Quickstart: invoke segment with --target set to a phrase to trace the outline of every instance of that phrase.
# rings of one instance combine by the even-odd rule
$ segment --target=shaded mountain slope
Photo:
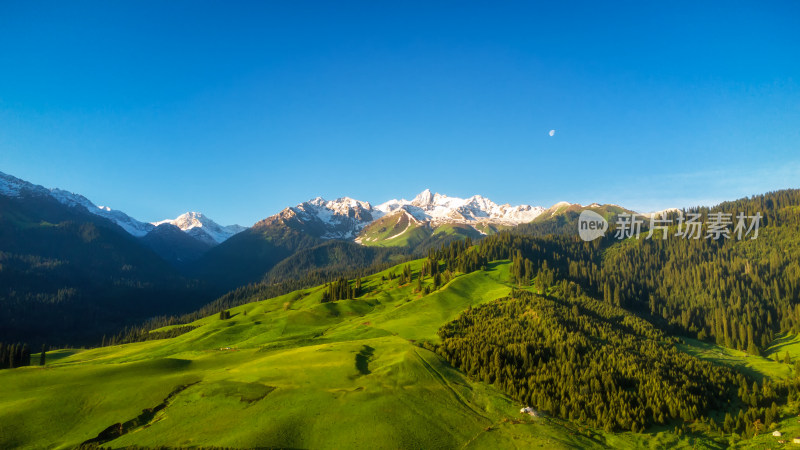
[[[137,322],[157,314],[170,314],[201,305],[210,298],[195,291],[195,284],[184,279],[170,265],[114,223],[76,207],[68,207],[47,196],[30,195],[22,198],[0,196],[0,309],[0,339],[24,339],[30,342],[76,342],[95,341],[105,333],[113,333],[123,325]]]

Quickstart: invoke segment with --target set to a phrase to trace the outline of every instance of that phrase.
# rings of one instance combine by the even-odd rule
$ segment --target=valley
[[[798,191],[783,191],[716,205],[717,211],[762,209],[765,222],[758,246],[751,240],[686,245],[680,240],[615,239],[611,233],[592,243],[576,238],[579,212],[590,210],[612,223],[618,215],[632,212],[618,206],[559,204],[547,210],[488,206],[484,210],[533,220],[522,223],[484,217],[473,209],[479,199],[453,199],[427,192],[410,201],[392,201],[375,209],[366,202],[316,200],[279,213],[222,239],[222,230],[195,213],[157,227],[140,239],[105,217],[63,204],[46,193],[22,184],[35,195],[1,197],[0,227],[5,234],[6,261],[0,270],[8,285],[30,292],[11,311],[31,311],[59,273],[74,284],[76,270],[93,283],[74,286],[81,303],[67,297],[36,319],[50,332],[29,340],[30,365],[0,372],[0,448],[397,448],[638,448],[642,447],[749,448],[778,445],[771,432],[800,433],[795,417],[800,411],[800,316],[792,306],[799,291],[796,285],[796,244]],[[66,310],[97,307],[99,300],[110,302],[105,314],[93,314],[86,332],[117,331],[85,346],[50,344],[43,356],[33,349],[55,336]],[[143,241],[158,232],[160,244],[197,252],[197,261],[184,264],[148,250]],[[190,230],[208,228],[221,242],[199,239]],[[165,315],[146,322],[141,307]],[[135,302],[149,291],[158,293],[151,304]],[[533,407],[535,415],[519,414],[522,407]],[[22,338],[35,327],[12,331]],[[111,285],[97,282],[111,275]]]

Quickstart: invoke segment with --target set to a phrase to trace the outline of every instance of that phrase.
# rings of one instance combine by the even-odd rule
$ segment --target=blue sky
[[[800,187],[800,6],[797,2],[499,2],[248,2],[114,2],[1,2],[0,7],[0,171],[46,186],[67,189],[146,221],[169,218],[191,209],[201,211],[219,222],[249,224],[308,198],[348,196],[377,203],[396,197],[409,198],[426,188],[457,197],[480,193],[500,203],[550,205],[558,201],[614,203],[641,210],[712,203],[781,188]]]

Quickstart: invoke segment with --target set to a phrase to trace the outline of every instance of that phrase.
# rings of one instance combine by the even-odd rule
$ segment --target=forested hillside
[[[722,204],[717,207],[687,210],[706,216],[712,212],[754,214],[759,211],[763,217],[757,239],[711,239],[688,239],[673,235],[678,231],[676,225],[669,229],[669,239],[661,239],[661,231],[656,231],[653,238],[645,240],[646,232],[638,238],[617,239],[613,227],[603,239],[587,242],[565,235],[533,237],[510,233],[487,237],[472,250],[458,245],[440,254],[456,265],[467,268],[497,259],[512,259],[515,263],[513,271],[518,282],[523,284],[542,279],[539,274],[553,272],[556,279],[570,279],[606,302],[643,315],[670,331],[757,353],[780,332],[797,332],[800,328],[800,272],[800,190],[785,190]]]
[[[322,244],[324,241],[296,228],[294,223],[284,221],[280,218],[272,218],[257,223],[252,227],[232,237],[222,244],[213,248],[191,265],[190,274],[207,281],[224,292],[246,284],[261,281],[268,271],[281,261],[298,251]]]
[[[197,282],[186,280],[172,267],[116,225],[100,217],[63,205],[48,197],[32,197],[22,200],[0,195],[0,307],[3,313],[0,319],[0,341],[24,341],[35,348],[44,343],[57,345],[95,343],[105,334],[115,334],[125,325],[138,323],[156,314],[173,314],[198,307],[212,299]]]
[[[476,379],[496,385],[521,402],[553,415],[610,431],[629,430],[638,432],[654,425],[679,424],[697,421],[707,423],[708,431],[745,432],[752,435],[754,422],[769,424],[778,419],[776,402],[785,403],[788,390],[797,391],[797,383],[772,385],[768,382],[758,385],[732,369],[700,360],[678,350],[675,346],[676,338],[669,337],[646,321],[618,307],[587,297],[572,283],[560,282],[545,296],[517,290],[513,296],[466,311],[456,320],[444,326],[439,332],[442,342],[436,350],[452,364]],[[716,423],[709,417],[722,412],[742,419],[738,422]]]

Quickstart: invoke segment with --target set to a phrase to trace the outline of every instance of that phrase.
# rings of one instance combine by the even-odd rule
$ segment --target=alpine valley
[[[478,195],[463,199],[424,191],[412,198],[374,204],[345,197],[334,200],[318,198],[289,207],[250,226],[220,225],[197,211],[149,224],[65,190],[44,188],[0,172],[0,416],[0,448],[728,448],[779,448],[781,441],[800,434],[800,190],[783,190],[704,207],[643,214],[669,223],[653,230],[644,219],[641,237],[614,236],[616,218],[634,212],[617,205],[558,203],[550,207],[500,204]],[[683,215],[739,214],[762,217],[757,236],[716,240],[680,237]],[[578,238],[578,217],[589,209],[612,224],[606,235],[588,243]]]

